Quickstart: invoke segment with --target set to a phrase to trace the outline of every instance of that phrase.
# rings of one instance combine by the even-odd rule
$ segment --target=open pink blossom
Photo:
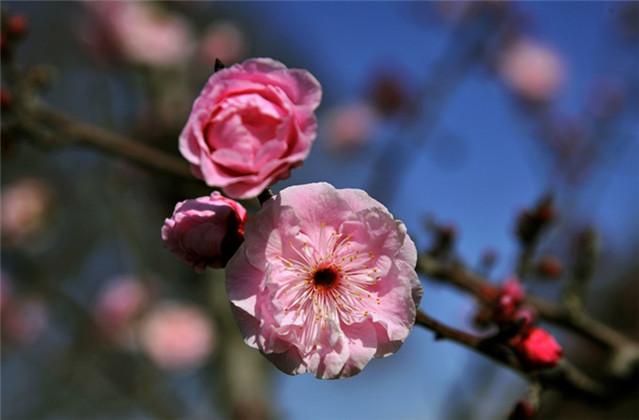
[[[530,39],[521,39],[506,48],[499,62],[499,70],[506,82],[514,91],[525,99],[535,102],[549,101],[559,88],[563,80],[564,67],[559,55],[547,46]]]
[[[268,58],[259,58],[248,60],[213,74],[194,103],[189,119],[180,136],[179,146],[182,154],[190,163],[194,174],[211,186],[221,187],[228,196],[241,199],[254,197],[276,181],[287,178],[292,168],[300,165],[308,154],[316,135],[316,120],[314,112],[321,100],[321,88],[318,82],[309,72],[299,69],[288,69],[283,64]]]
[[[153,310],[144,318],[140,326],[140,336],[142,348],[154,363],[163,368],[170,370],[188,369],[200,366],[213,350],[214,342],[214,330],[211,322],[200,309],[194,306],[174,303],[164,303]]]
[[[178,203],[171,218],[166,219],[161,231],[162,237],[166,245],[174,254],[187,263],[192,265],[198,270],[202,270],[207,267],[223,268],[240,245],[243,239],[246,216],[246,211],[242,205],[235,201],[223,196],[218,192],[213,192],[211,195],[183,201]]]
[[[385,207],[359,189],[336,189],[325,182],[286,188],[265,203],[262,209],[248,222],[245,241],[228,265],[226,283],[234,314],[247,344],[258,349],[280,369],[289,374],[311,373],[320,378],[348,377],[361,371],[372,358],[388,356],[398,350],[413,326],[422,291],[415,269],[416,249],[403,223],[394,219]]]

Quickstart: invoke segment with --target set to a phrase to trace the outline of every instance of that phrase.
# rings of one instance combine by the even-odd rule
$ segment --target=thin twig
[[[96,147],[112,155],[124,158],[135,163],[160,172],[167,173],[189,180],[196,180],[191,172],[188,165],[185,161],[143,143],[89,124],[78,121],[44,104],[36,104],[30,111],[29,116],[39,123],[55,131],[66,140],[74,141]]]

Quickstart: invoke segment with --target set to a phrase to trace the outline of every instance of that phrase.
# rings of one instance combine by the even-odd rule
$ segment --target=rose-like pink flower
[[[189,305],[173,303],[164,303],[150,312],[143,320],[140,325],[140,334],[141,346],[154,363],[163,368],[173,370],[194,368],[200,366],[211,353],[214,346],[214,330],[211,322],[199,308]]]
[[[309,72],[299,69],[287,69],[283,64],[268,58],[260,58],[248,60],[213,74],[194,103],[189,119],[180,136],[179,148],[183,156],[191,163],[193,173],[211,186],[221,187],[228,196],[241,199],[254,197],[276,181],[287,178],[291,169],[301,164],[308,154],[316,135],[316,122],[314,111],[321,101],[321,88],[318,82]]]
[[[386,357],[397,351],[408,335],[414,323],[422,289],[415,270],[416,249],[403,223],[394,219],[385,207],[359,189],[336,189],[325,182],[286,188],[265,203],[262,209],[248,222],[245,241],[228,265],[226,283],[235,316],[247,344],[258,349],[280,369],[289,374],[311,373],[320,378],[337,378],[351,376],[361,371],[373,357]]]
[[[211,195],[183,201],[178,203],[171,218],[166,219],[161,231],[162,237],[166,245],[174,254],[187,263],[193,265],[196,270],[202,270],[208,266],[214,268],[223,268],[242,242],[244,234],[244,226],[247,215],[245,208],[237,202],[214,191]]]
[[[521,39],[506,48],[498,64],[500,73],[510,87],[525,99],[536,102],[549,101],[559,88],[563,80],[564,66],[558,54],[546,46],[530,39]]]
[[[561,358],[563,353],[562,349],[553,336],[544,329],[535,327],[527,331],[523,336],[518,338],[515,343],[515,349],[527,365],[534,368],[546,368],[555,366]]]

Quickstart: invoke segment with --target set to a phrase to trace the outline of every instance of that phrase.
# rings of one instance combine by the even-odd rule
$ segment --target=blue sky
[[[424,215],[429,213],[458,226],[461,232],[460,255],[475,263],[483,249],[491,246],[503,256],[500,272],[506,274],[516,251],[511,233],[516,212],[534,201],[547,187],[547,168],[538,154],[531,131],[517,112],[507,91],[492,77],[477,69],[467,77],[450,101],[437,128],[404,171],[395,199],[387,204],[397,217],[405,220],[418,245],[426,242],[421,228]],[[325,99],[323,109],[361,97],[371,71],[381,62],[392,63],[418,85],[429,71],[429,66],[445,46],[446,28],[429,15],[420,23],[410,17],[413,3],[271,2],[244,4],[245,13],[259,17],[270,30],[270,40],[283,39],[301,61],[287,64],[309,68],[323,84]],[[358,418],[377,419],[441,419],[453,403],[448,394],[458,388],[470,366],[481,364],[480,358],[450,343],[434,343],[429,333],[416,329],[397,356],[375,362],[355,379],[327,382],[305,376],[293,378],[277,374],[278,394],[285,416],[292,419]],[[529,2],[516,5],[531,15],[530,35],[554,47],[561,55],[567,67],[567,79],[557,105],[563,113],[576,115],[581,111],[593,78],[628,73],[627,63],[620,61],[610,30],[620,3],[592,2]],[[625,143],[624,152],[613,156],[613,162],[596,173],[580,198],[576,218],[595,223],[606,231],[606,241],[623,244],[636,237],[639,191],[637,187],[639,155],[637,123],[626,128],[635,137]],[[325,151],[320,125],[320,139],[304,168],[297,170],[287,184],[326,180],[340,187],[366,187],[372,169],[370,164],[383,141],[403,141],[393,136],[395,126],[386,127],[363,154],[353,159],[337,158]],[[464,325],[472,309],[472,303],[442,286],[426,283],[423,308],[449,323]],[[493,398],[499,405],[516,399],[523,390],[523,382],[499,367],[497,373],[499,398]],[[455,165],[442,165],[440,154],[450,149],[462,152],[463,159]],[[495,414],[489,403],[486,412],[476,412],[477,418]],[[279,51],[277,47],[264,45],[265,50]],[[418,127],[408,135],[420,135]],[[505,389],[503,383],[518,385]]]

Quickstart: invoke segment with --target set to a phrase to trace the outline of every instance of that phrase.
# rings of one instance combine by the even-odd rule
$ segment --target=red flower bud
[[[9,37],[14,38],[19,38],[25,34],[27,29],[27,19],[22,15],[12,15],[8,20],[6,26],[6,31]]]
[[[10,92],[5,89],[1,89],[0,92],[0,104],[1,108],[3,111],[8,109],[11,105],[13,100],[13,96]]]
[[[532,368],[547,368],[555,366],[561,358],[563,352],[561,347],[552,335],[545,330],[540,328],[532,328],[526,332],[523,336],[519,337],[514,344],[515,349],[526,365]]]

